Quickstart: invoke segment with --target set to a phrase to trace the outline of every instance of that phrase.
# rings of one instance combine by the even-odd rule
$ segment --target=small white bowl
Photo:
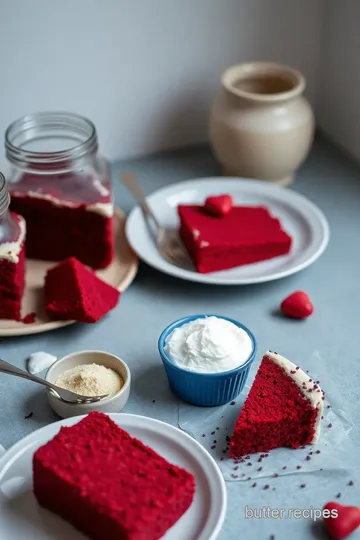
[[[55,385],[58,376],[68,370],[80,365],[96,363],[112,369],[120,375],[124,383],[120,390],[114,395],[92,404],[67,403],[63,401],[47,389],[47,394],[50,405],[57,414],[63,418],[87,414],[92,411],[97,411],[107,413],[112,413],[119,412],[126,405],[130,393],[131,377],[129,368],[125,362],[113,354],[102,351],[80,351],[68,355],[56,361],[49,369],[46,374],[45,379]]]

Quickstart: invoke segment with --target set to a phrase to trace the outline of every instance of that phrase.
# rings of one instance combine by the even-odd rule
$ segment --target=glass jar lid
[[[24,170],[36,170],[37,172],[68,171],[88,160],[89,156],[96,154],[98,147],[96,128],[92,122],[86,118],[76,114],[64,112],[41,112],[19,118],[7,128],[5,135],[5,148],[7,159],[16,166]]]

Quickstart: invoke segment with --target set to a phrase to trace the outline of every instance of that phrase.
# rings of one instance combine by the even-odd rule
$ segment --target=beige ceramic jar
[[[299,72],[288,67],[272,63],[256,62],[233,66],[226,70],[222,77],[222,91],[212,108],[210,120],[210,140],[215,154],[222,166],[224,174],[228,176],[239,176],[249,178],[256,178],[283,185],[291,183],[295,171],[307,156],[313,138],[314,128],[314,117],[311,107],[303,95],[305,80]]]

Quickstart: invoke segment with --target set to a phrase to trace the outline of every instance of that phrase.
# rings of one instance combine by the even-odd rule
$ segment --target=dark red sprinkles
[[[353,486],[354,484],[354,483],[351,479],[348,484],[348,486]]]
[[[257,486],[257,484],[255,481],[252,485],[253,488]]]
[[[231,405],[235,405],[236,403],[237,402],[233,401],[229,404]]]
[[[30,412],[29,414],[25,416],[25,419],[28,419],[32,417],[33,416],[33,412]]]
[[[306,455],[306,461],[312,460],[310,459],[312,458],[308,455],[307,457]]]
[[[330,428],[332,428],[332,423],[329,423],[327,427]]]
[[[336,496],[336,498],[340,498],[341,497],[341,493],[338,493]]]
[[[306,486],[306,484],[302,484],[301,483],[300,488],[305,488]]]
[[[271,487],[267,484],[266,484],[263,489],[266,490],[270,488]]]

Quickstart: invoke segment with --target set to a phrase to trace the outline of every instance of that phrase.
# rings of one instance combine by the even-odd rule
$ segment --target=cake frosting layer
[[[15,264],[19,262],[20,253],[21,253],[26,233],[26,227],[25,220],[19,215],[13,213],[12,217],[16,225],[15,233],[15,237],[7,242],[0,243],[0,260],[6,260]]]

